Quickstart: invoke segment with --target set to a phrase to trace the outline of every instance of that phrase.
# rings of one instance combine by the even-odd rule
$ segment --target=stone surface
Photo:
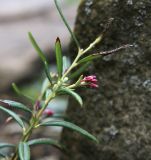
[[[12,2],[8,0],[2,0],[0,3],[0,38],[1,36],[0,43],[0,92],[9,87],[12,82],[16,82],[27,77],[31,77],[31,75],[35,73],[39,68],[39,60],[37,64],[38,57],[30,43],[28,39],[27,32],[31,31],[35,37],[41,47],[49,56],[52,61],[53,58],[53,49],[55,40],[58,35],[62,41],[62,45],[65,47],[67,46],[70,36],[67,30],[59,16],[55,7],[54,1],[46,0],[40,1],[42,0],[29,0],[25,1],[21,0],[15,0]],[[76,5],[70,5],[67,3],[61,3],[61,7],[63,11],[71,26],[73,26],[74,21],[77,7],[78,3],[73,3]]]
[[[111,49],[126,43],[132,43],[136,44],[133,48],[124,50],[118,54],[109,56],[99,60],[96,60],[89,68],[89,72],[86,74],[96,74],[100,84],[100,88],[96,90],[88,89],[80,91],[84,100],[84,109],[80,109],[75,102],[71,102],[67,113],[72,121],[90,132],[97,137],[100,142],[98,145],[86,139],[80,135],[67,130],[64,130],[62,138],[62,142],[68,147],[69,155],[61,159],[66,160],[72,159],[73,160],[151,160],[151,99],[150,101],[151,93],[151,30],[151,0],[145,0],[83,0],[78,13],[75,29],[77,36],[80,41],[82,47],[85,47],[96,38],[103,29],[105,24],[111,16],[115,19],[110,29],[106,35],[102,43],[96,46],[96,47],[92,52]],[[73,49],[73,42],[70,47],[72,52],[77,49]]]

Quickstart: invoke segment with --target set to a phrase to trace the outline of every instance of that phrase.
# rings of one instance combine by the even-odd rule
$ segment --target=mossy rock
[[[69,154],[68,156],[63,156],[63,160],[133,160],[151,160],[151,90],[151,0],[83,0],[79,8],[75,28],[75,32],[83,48],[87,46],[91,42],[100,34],[109,18],[113,17],[114,21],[103,41],[93,49],[92,54],[101,50],[109,50],[124,44],[134,44],[134,47],[121,51],[115,55],[111,55],[95,61],[89,68],[89,72],[84,73],[87,75],[96,74],[98,78],[100,87],[99,89],[85,89],[80,92],[84,100],[84,109],[82,109],[72,100],[70,104],[67,113],[72,122],[84,128],[97,137],[100,143],[96,144],[90,141],[78,134],[67,130],[63,130],[62,141],[67,147]],[[76,49],[73,42],[70,44],[70,53],[75,53]],[[71,54],[71,58],[75,57],[75,54]]]

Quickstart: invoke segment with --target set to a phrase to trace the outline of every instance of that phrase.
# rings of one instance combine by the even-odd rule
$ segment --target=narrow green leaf
[[[51,145],[60,149],[61,149],[65,148],[58,142],[57,141],[50,138],[38,138],[40,139],[35,139],[28,141],[28,145],[32,146],[33,145],[38,145],[42,144],[47,145]]]
[[[24,123],[23,122],[19,116],[15,113],[12,111],[1,106],[0,105],[0,110],[1,110],[5,112],[15,119],[18,124],[24,129],[25,129]]]
[[[15,83],[12,83],[13,90],[15,91],[17,95],[22,96],[28,99],[33,103],[34,103],[34,99],[28,96],[21,92]]]
[[[15,83],[12,83],[12,86],[15,92],[19,95],[21,94],[20,90],[19,89]]]
[[[71,35],[71,36],[78,48],[80,48],[80,45],[75,35],[72,31],[70,27],[63,14],[58,4],[57,0],[54,0],[56,7],[59,13],[61,18],[66,26],[68,30]]]
[[[87,69],[90,64],[90,62],[86,62],[88,63],[85,63],[78,69],[70,75],[69,74],[69,79],[71,79],[75,78],[79,76]]]
[[[51,83],[52,82],[51,77],[49,73],[48,63],[45,56],[43,52],[40,48],[33,36],[32,33],[29,32],[29,34],[28,32],[29,38],[33,46],[37,52],[42,61],[43,62],[46,75],[50,82]]]
[[[16,147],[15,146],[14,144],[6,143],[0,143],[0,148],[12,147]]]
[[[20,142],[19,145],[19,149],[18,147],[19,152],[19,156],[20,160],[30,160],[30,149],[28,143],[24,142]]]
[[[45,122],[39,125],[42,126],[58,126],[67,128],[77,132],[92,140],[96,142],[97,142],[99,141],[95,138],[97,137],[95,137],[83,129],[76,125],[72,123],[65,121],[47,121],[49,122]]]
[[[58,37],[56,40],[55,47],[56,59],[57,65],[57,69],[59,78],[61,78],[62,74],[63,66],[62,50],[60,40]]]
[[[19,95],[21,94],[19,93],[21,93],[19,89],[15,83],[12,83],[12,86],[15,92]]]
[[[74,97],[82,107],[83,103],[82,99],[77,93],[72,90],[68,88],[62,88],[58,91],[65,93]]]
[[[90,55],[78,61],[78,64],[85,63],[91,61],[100,57],[102,55],[92,55],[94,54]]]
[[[7,100],[1,100],[0,98],[0,102],[6,103],[10,108],[13,107],[19,109],[20,109],[27,112],[32,113],[32,111],[23,104],[15,101]]]
[[[33,46],[37,52],[39,56],[43,62],[47,61],[45,55],[44,54],[38,45],[31,32],[29,32],[28,35],[31,42]]]

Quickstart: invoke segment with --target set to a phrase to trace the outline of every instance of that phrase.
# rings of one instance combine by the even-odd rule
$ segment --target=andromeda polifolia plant
[[[69,31],[74,42],[77,47],[78,52],[75,58],[69,67],[67,67],[67,59],[62,53],[61,43],[59,38],[56,39],[55,46],[56,63],[57,69],[57,73],[50,73],[48,63],[44,53],[37,43],[32,34],[33,33],[28,33],[30,41],[38,54],[43,64],[46,76],[46,78],[43,83],[40,96],[34,100],[30,97],[21,93],[18,87],[13,83],[12,85],[15,91],[20,95],[22,95],[30,100],[32,104],[32,108],[25,105],[19,102],[8,100],[0,100],[0,110],[8,114],[9,118],[6,120],[14,119],[22,129],[20,141],[16,144],[4,143],[0,143],[0,148],[9,147],[14,148],[14,153],[9,155],[4,155],[1,151],[0,154],[1,157],[5,157],[9,156],[13,160],[30,160],[30,152],[31,146],[43,144],[52,145],[63,150],[66,148],[57,141],[50,138],[41,137],[37,139],[32,139],[31,136],[34,130],[44,127],[51,126],[55,126],[64,127],[77,132],[89,139],[95,142],[98,142],[97,138],[78,126],[68,121],[55,119],[55,112],[47,107],[51,102],[54,99],[58,96],[67,95],[71,96],[78,102],[81,107],[83,106],[83,101],[79,94],[76,91],[77,88],[87,87],[94,88],[94,89],[99,87],[97,79],[95,75],[84,75],[82,74],[90,64],[91,64],[92,60],[100,58],[109,54],[112,54],[122,49],[129,47],[131,45],[124,45],[118,48],[109,51],[105,51],[97,53],[88,54],[88,50],[90,52],[93,47],[101,41],[109,27],[113,19],[110,19],[105,27],[104,31],[86,48],[84,49],[80,47],[80,43],[68,24],[58,4],[57,0],[54,0],[57,9],[65,25]],[[13,111],[12,110],[13,108],[24,111],[25,115],[20,115]],[[27,113],[30,115],[28,120],[27,117]],[[51,119],[47,118],[51,116]]]

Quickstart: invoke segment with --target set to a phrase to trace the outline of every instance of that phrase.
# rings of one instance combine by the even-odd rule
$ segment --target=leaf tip
[[[15,85],[15,83],[13,81],[11,85],[12,85],[13,88]]]
[[[83,102],[81,102],[83,101],[79,102],[81,107],[83,107]]]
[[[29,38],[33,35],[31,34],[33,33],[29,32],[28,33]]]
[[[98,139],[96,138],[95,137],[95,141],[98,145],[100,143]]]
[[[13,82],[13,83],[11,84],[13,89],[17,94],[19,91],[17,85]]]
[[[60,43],[60,38],[58,36],[56,39],[56,44],[57,42]]]

